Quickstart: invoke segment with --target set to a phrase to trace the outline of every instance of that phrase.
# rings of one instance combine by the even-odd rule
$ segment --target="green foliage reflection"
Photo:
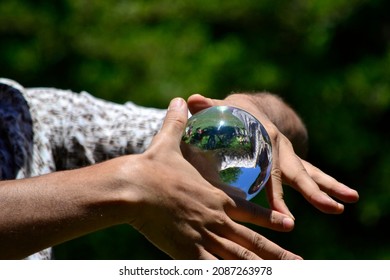
[[[297,220],[293,233],[277,233],[254,227],[264,235],[308,259],[381,259],[390,258],[389,234],[386,230],[390,214],[390,193],[388,187],[390,180],[390,153],[388,124],[390,97],[390,18],[388,14],[390,2],[383,0],[252,1],[248,0],[142,1],[107,1],[61,0],[57,1],[1,0],[0,5],[0,76],[14,79],[26,86],[50,86],[78,91],[85,90],[97,96],[117,102],[131,100],[139,104],[164,108],[172,97],[178,96],[187,97],[196,91],[218,99],[233,91],[270,91],[280,95],[297,110],[304,120],[310,133],[310,147],[309,160],[344,183],[359,190],[362,200],[356,205],[348,205],[344,214],[338,217],[324,215],[315,210],[295,192],[287,188],[285,198]],[[121,226],[117,231],[112,229],[59,246],[57,250],[57,258],[165,258],[138,233]],[[80,253],[80,243],[88,254]],[[257,202],[265,205],[265,199],[260,197]]]

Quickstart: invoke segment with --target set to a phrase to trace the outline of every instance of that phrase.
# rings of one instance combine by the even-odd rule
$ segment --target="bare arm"
[[[46,175],[25,179],[5,181],[0,181],[0,211],[1,215],[0,224],[0,259],[13,259],[24,258],[36,252],[93,231],[123,222],[123,218],[118,215],[121,205],[118,200],[122,184],[117,178],[119,173],[118,166],[119,161],[108,161],[105,163],[71,171],[57,172]]]
[[[275,230],[286,231],[293,229],[294,222],[288,216],[259,206],[244,200],[230,197],[222,191],[209,184],[182,156],[180,150],[181,135],[187,120],[187,106],[183,100],[177,99],[171,105],[164,122],[163,128],[144,154],[124,156],[80,169],[53,173],[33,178],[0,182],[0,258],[22,258],[34,252],[90,232],[117,224],[128,223],[135,227],[159,248],[174,258],[185,259],[214,259],[218,257],[226,259],[299,259],[300,257],[287,251],[255,232],[234,221],[249,222]]]

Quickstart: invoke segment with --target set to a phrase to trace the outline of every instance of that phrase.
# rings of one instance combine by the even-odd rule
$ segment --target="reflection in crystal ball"
[[[261,123],[253,116],[247,112],[241,109],[229,106],[215,106],[203,110],[190,117],[183,135],[181,148],[184,156],[202,175],[206,179],[211,183],[221,188],[230,194],[237,195],[249,200],[255,196],[262,190],[270,175],[272,164],[272,153],[271,142],[267,132]]]

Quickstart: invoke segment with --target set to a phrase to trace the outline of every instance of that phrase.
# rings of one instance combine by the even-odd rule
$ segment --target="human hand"
[[[262,108],[260,103],[255,101],[254,96],[243,94],[234,94],[229,96],[224,100],[219,100],[206,98],[198,94],[191,96],[188,100],[188,106],[192,114],[211,106],[224,105],[236,106],[243,109],[254,115],[265,127],[272,141],[272,149],[273,163],[271,176],[266,186],[267,197],[271,208],[287,215],[293,216],[289,210],[283,198],[283,189],[282,184],[286,184],[291,186],[298,191],[314,206],[325,213],[337,214],[342,213],[344,209],[344,205],[331,198],[333,197],[343,202],[349,203],[356,202],[359,197],[357,192],[341,183],[306,161],[300,158],[295,152],[293,146],[290,141],[278,128],[270,119],[269,112],[276,114],[286,108]],[[284,106],[279,102],[275,102],[273,106]],[[279,116],[271,116],[276,119]],[[264,112],[268,110],[268,115]]]
[[[205,180],[193,166],[183,158],[180,148],[181,137],[187,121],[188,110],[185,101],[181,99],[176,99],[171,102],[161,131],[156,135],[148,149],[142,154],[137,156],[137,160],[131,171],[138,175],[134,190],[139,201],[130,223],[158,247],[175,259],[301,259],[300,257],[282,248],[261,235],[235,221],[252,223],[261,226],[280,231],[288,231],[292,229],[294,224],[293,220],[284,214],[261,207],[244,199],[231,197]]]

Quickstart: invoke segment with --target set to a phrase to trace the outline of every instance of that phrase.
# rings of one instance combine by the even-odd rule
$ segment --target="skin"
[[[188,101],[188,106],[193,114],[205,108],[218,105],[230,105],[246,110],[255,116],[265,127],[271,139],[273,156],[273,163],[271,177],[267,184],[266,189],[268,198],[271,208],[294,218],[283,199],[283,184],[289,185],[298,191],[315,207],[321,211],[328,214],[341,214],[344,210],[344,205],[334,199],[335,198],[346,203],[353,203],[358,201],[359,197],[358,193],[354,190],[339,182],[335,179],[301,158],[305,156],[307,147],[307,132],[303,123],[295,112],[277,96],[265,93],[258,94],[233,94],[229,96],[224,100],[218,100],[206,98],[198,94],[191,96]]]
[[[357,193],[302,160],[293,152],[291,143],[279,131],[266,116],[261,114],[270,131],[276,150],[275,155],[280,157],[275,166],[269,186],[269,196],[273,210],[264,208],[237,197],[231,197],[205,180],[194,167],[183,158],[180,148],[180,141],[187,119],[187,104],[183,99],[178,98],[171,101],[162,129],[154,138],[151,145],[143,154],[123,156],[87,167],[69,171],[63,171],[27,179],[0,182],[0,259],[16,259],[23,258],[37,251],[66,241],[85,234],[115,225],[126,223],[134,227],[147,237],[152,243],[175,259],[301,259],[301,257],[286,250],[240,223],[245,222],[280,231],[289,231],[293,229],[294,222],[282,198],[281,182],[286,181],[303,194],[313,205],[330,213],[340,213],[343,209],[325,193],[328,193],[346,202],[356,201],[358,197]],[[192,112],[220,102],[249,109],[260,114],[259,108],[249,98],[246,103],[231,96],[222,101],[208,99],[195,94],[187,102]],[[288,158],[282,160],[282,155]],[[290,172],[285,169],[293,168]],[[293,162],[288,164],[287,159]]]

